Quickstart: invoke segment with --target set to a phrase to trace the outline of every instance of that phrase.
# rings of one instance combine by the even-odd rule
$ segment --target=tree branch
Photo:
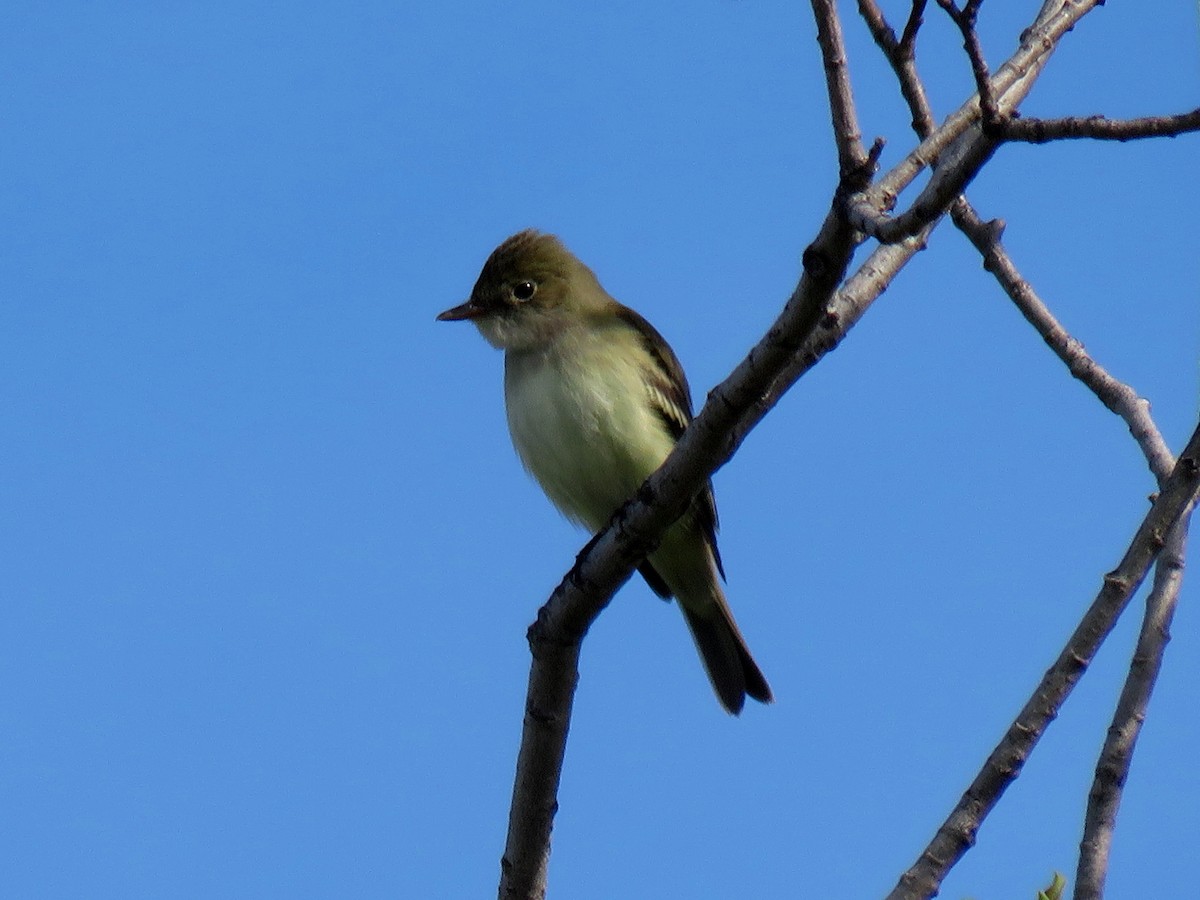
[[[1028,282],[1022,277],[999,240],[1004,226],[996,220],[986,224],[963,197],[951,207],[951,215],[955,223],[982,255],[985,269],[993,274],[1021,313],[1042,337],[1050,348],[1067,366],[1071,374],[1086,385],[1108,409],[1122,418],[1141,449],[1157,481],[1161,483],[1174,467],[1174,460],[1150,414],[1148,401],[1138,396],[1133,388],[1113,377],[1087,354],[1082,344],[1065,330]]]
[[[1154,585],[1148,599],[1137,648],[1097,766],[1081,843],[1075,891],[1075,900],[1101,900],[1117,812],[1136,742],[1164,655],[1181,582],[1189,512],[1172,529],[1156,564]],[[1076,377],[1092,390],[1105,406],[1124,419],[1161,487],[1176,462],[1149,414],[1149,404],[1099,366],[1062,327],[1018,271],[1000,242],[1003,226],[999,221],[983,222],[963,195],[951,206],[951,214],[958,228],[966,234],[984,258],[984,267],[993,274],[1023,314]],[[901,91],[913,116],[913,129],[925,138],[935,125],[916,67],[913,46],[900,44],[873,0],[860,0],[860,12],[897,76]],[[1108,137],[1179,133],[1193,114],[1107,126],[1090,123],[1096,133],[1109,126]],[[985,109],[985,124],[990,107],[986,65],[972,31],[963,33]],[[1039,735],[1031,732],[1025,736],[1026,747],[1015,750],[1022,760],[1027,757]],[[957,23],[974,22],[974,8],[951,12]],[[1084,129],[1061,119],[1064,132],[1073,127],[1081,137]],[[1008,782],[996,781],[994,803]],[[1035,122],[1049,135],[1048,121],[1026,120]],[[987,810],[977,816],[980,824]]]
[[[1047,2],[1039,13],[1033,25],[1023,33],[1020,48],[1000,68],[990,80],[990,85],[1001,104],[1014,107],[1024,98],[1062,36],[1090,11],[1101,4],[1101,0],[1073,0],[1073,2]],[[977,99],[972,97],[883,177],[861,199],[868,201],[860,211],[868,222],[878,211],[892,208],[899,193],[935,160],[973,124],[977,123],[980,113]]]
[[[918,123],[927,130],[921,145],[868,192],[869,182],[881,145],[864,152],[858,129],[835,8],[830,0],[812,0],[825,67],[842,177],[822,230],[804,253],[804,275],[775,324],[731,375],[709,394],[706,404],[665,463],[587,546],[539,613],[528,634],[533,658],[499,896],[541,899],[545,893],[550,837],[575,688],[582,638],[615,592],[712,473],[734,454],[746,435],[799,376],[839,342],[916,251],[996,145],[978,126],[979,106],[972,100],[935,130],[930,115]],[[1006,109],[1014,108],[1026,94],[1059,38],[1101,0],[1046,3],[1015,54],[988,83]],[[859,236],[848,220],[847,209],[870,225],[922,168],[936,161],[938,171],[905,220],[893,227],[892,243],[879,247],[837,293]],[[1086,617],[1077,631],[1098,643],[1111,627],[1107,610],[1128,603],[1128,576],[1118,568],[1093,606],[1102,612]],[[926,3],[915,0],[902,39],[893,45],[909,59]],[[1064,698],[1087,664],[1076,657],[1054,684],[1065,683]],[[923,859],[905,878],[915,884],[945,875],[922,867]],[[973,838],[975,827],[952,815],[951,846],[960,834]],[[1169,507],[1175,496],[1163,491],[1150,514]],[[928,106],[912,67],[915,88],[905,92]],[[945,842],[948,823],[934,840]],[[1183,461],[1196,469],[1194,455]],[[993,757],[1014,745],[1002,744]],[[989,801],[993,805],[1006,780]]]
[[[837,345],[886,289],[912,257],[924,247],[928,235],[938,223],[934,222],[920,233],[898,243],[882,245],[876,248],[853,275],[845,280],[825,309],[820,326],[809,341],[800,346],[777,380],[756,403],[756,408],[768,409],[774,406],[791,385]]]
[[[1074,900],[1102,900],[1116,818],[1136,743],[1143,724],[1151,695],[1161,668],[1183,576],[1189,513],[1171,529],[1156,564],[1154,584],[1147,598],[1146,609],[1134,656],[1097,764],[1093,785],[1089,795],[1074,892]]]
[[[911,54],[914,47],[918,31],[923,23],[923,16],[926,5],[926,0],[913,0],[908,19],[899,42],[898,49],[902,52]]]
[[[859,0],[859,11],[873,37],[896,74],[902,95],[913,117],[912,128],[922,140],[932,134],[936,127],[924,86],[915,69],[915,41],[925,6],[924,0],[915,0],[902,38],[898,41],[875,0]]]
[[[1021,275],[1000,241],[1004,225],[997,220],[985,223],[963,195],[950,206],[951,218],[983,256],[985,269],[993,274],[1017,307],[1069,369],[1070,373],[1092,390],[1105,406],[1125,421],[1143,453],[1157,481],[1161,484],[1174,466],[1174,460],[1150,414],[1148,401],[1141,399],[1130,386],[1114,378],[1088,355],[1081,344],[1063,328],[1031,286]],[[933,127],[933,117],[916,69],[912,47],[904,48],[895,42],[894,35],[874,0],[860,0],[860,10],[872,34],[895,72],[914,119],[914,130],[924,138]]]
[[[869,190],[850,200],[850,220],[856,229],[887,244],[917,233],[932,221],[970,181],[995,150],[998,141],[979,124],[980,100],[978,95],[967,102]],[[1046,4],[1022,37],[1021,47],[993,76],[983,79],[989,104],[1005,115],[1014,110],[1024,98],[1061,37],[1098,4],[1101,0],[1078,0],[1074,3]],[[905,212],[892,217],[885,213],[895,205],[896,197],[924,168],[938,162],[933,178]],[[899,46],[882,35],[882,28],[872,27],[872,31],[890,59],[899,54]],[[859,5],[870,27],[873,20],[882,23],[882,15],[870,0],[862,0]],[[906,82],[911,86],[921,83],[916,78]],[[966,134],[973,124],[977,133]],[[942,158],[949,150],[953,160]],[[969,1],[966,8],[973,8],[974,0]]]
[[[1200,130],[1200,108],[1185,113],[1120,120],[1107,118],[1101,115],[1047,119],[1011,116],[999,122],[999,133],[1003,140],[1036,143],[1065,139],[1088,139],[1124,141],[1156,137],[1172,137]]]
[[[1104,577],[1102,588],[1058,657],[950,815],[914,865],[901,878],[887,900],[912,900],[934,896],[948,871],[974,842],[979,825],[1021,770],[1029,754],[1088,666],[1164,545],[1166,537],[1200,496],[1200,427],[1196,429],[1170,476],[1138,529],[1118,567]]]
[[[851,201],[850,218],[855,227],[882,243],[893,243],[918,233],[944,214],[948,206],[970,183],[994,153],[998,144],[981,130],[964,133],[961,139],[938,159],[931,180],[907,211],[893,217],[881,212],[862,196]]]
[[[1033,143],[1042,143],[1062,139],[1128,140],[1177,135],[1200,130],[1200,108],[1189,112],[1162,116],[1151,116],[1125,120],[1112,120],[1100,115],[1081,117],[1075,116],[1050,119],[1022,118],[1017,110],[1007,111],[1001,109],[993,89],[976,28],[977,14],[983,0],[967,0],[961,10],[953,0],[936,0],[939,6],[946,11],[961,33],[977,87],[983,131],[991,137],[1002,142],[1015,141]]]
[[[936,0],[937,4],[946,12],[958,28],[964,40],[964,48],[968,56],[976,84],[979,104],[985,132],[990,132],[991,127],[1001,119],[1002,114],[994,92],[990,83],[990,75],[975,26],[982,0],[968,0],[960,9],[954,0]]]
[[[820,47],[826,75],[826,83],[839,161],[839,173],[844,177],[868,165],[868,155],[862,143],[849,75],[843,33],[833,0],[810,0],[817,26],[817,40]]]
[[[1156,564],[1154,585],[1148,597],[1137,647],[1100,756],[1088,802],[1074,894],[1076,900],[1101,900],[1117,814],[1136,743],[1165,652],[1183,573],[1189,513],[1173,526]],[[1105,406],[1124,419],[1161,487],[1176,463],[1149,413],[1149,405],[1131,387],[1112,377],[1085,352],[1082,345],[1066,332],[1015,267],[999,240],[1003,225],[997,222],[984,223],[963,197],[950,210],[955,222],[984,257],[984,268],[993,273],[1018,308],[1075,377],[1089,387]]]

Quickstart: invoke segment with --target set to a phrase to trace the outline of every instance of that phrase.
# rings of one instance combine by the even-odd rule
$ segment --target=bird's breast
[[[589,341],[585,336],[560,346],[506,355],[506,407],[511,436],[521,460],[556,506],[566,515],[593,530],[599,529],[668,455],[674,442],[648,401],[648,391],[635,346],[624,347],[611,341]]]

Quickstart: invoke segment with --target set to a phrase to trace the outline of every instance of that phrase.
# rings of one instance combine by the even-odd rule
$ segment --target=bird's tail
[[[736,715],[741,712],[747,695],[762,703],[772,702],[773,696],[767,681],[753,658],[735,621],[719,585],[713,581],[712,585],[713,601],[701,604],[679,602],[680,606],[715,692],[722,705],[729,713]]]

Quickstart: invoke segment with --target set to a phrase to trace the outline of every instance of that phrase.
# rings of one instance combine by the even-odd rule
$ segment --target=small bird
[[[510,434],[522,463],[565,517],[598,532],[663,462],[692,419],[690,391],[679,360],[660,333],[638,313],[614,300],[604,289],[593,272],[552,235],[527,229],[505,240],[488,258],[467,302],[438,314],[438,321],[471,320],[490,344],[505,351],[505,400]],[[665,599],[676,597],[720,703],[731,715],[740,713],[747,695],[766,704],[774,699],[732,616],[718,577],[725,576],[716,543],[717,511],[709,483],[639,568],[651,589]]]

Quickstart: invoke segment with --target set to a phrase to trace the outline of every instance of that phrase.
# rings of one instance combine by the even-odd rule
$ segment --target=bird
[[[666,340],[646,319],[608,294],[594,273],[555,236],[529,228],[506,239],[488,257],[467,301],[437,315],[437,321],[471,321],[489,344],[504,351],[505,407],[511,438],[520,460],[561,514],[596,533],[666,459],[693,417],[690,391],[682,366]],[[734,619],[722,587],[724,571],[716,540],[718,519],[711,483],[707,483],[638,569],[650,588],[663,599],[676,598],[720,705],[733,716],[741,713],[747,696],[765,704],[773,701],[772,692]]]

